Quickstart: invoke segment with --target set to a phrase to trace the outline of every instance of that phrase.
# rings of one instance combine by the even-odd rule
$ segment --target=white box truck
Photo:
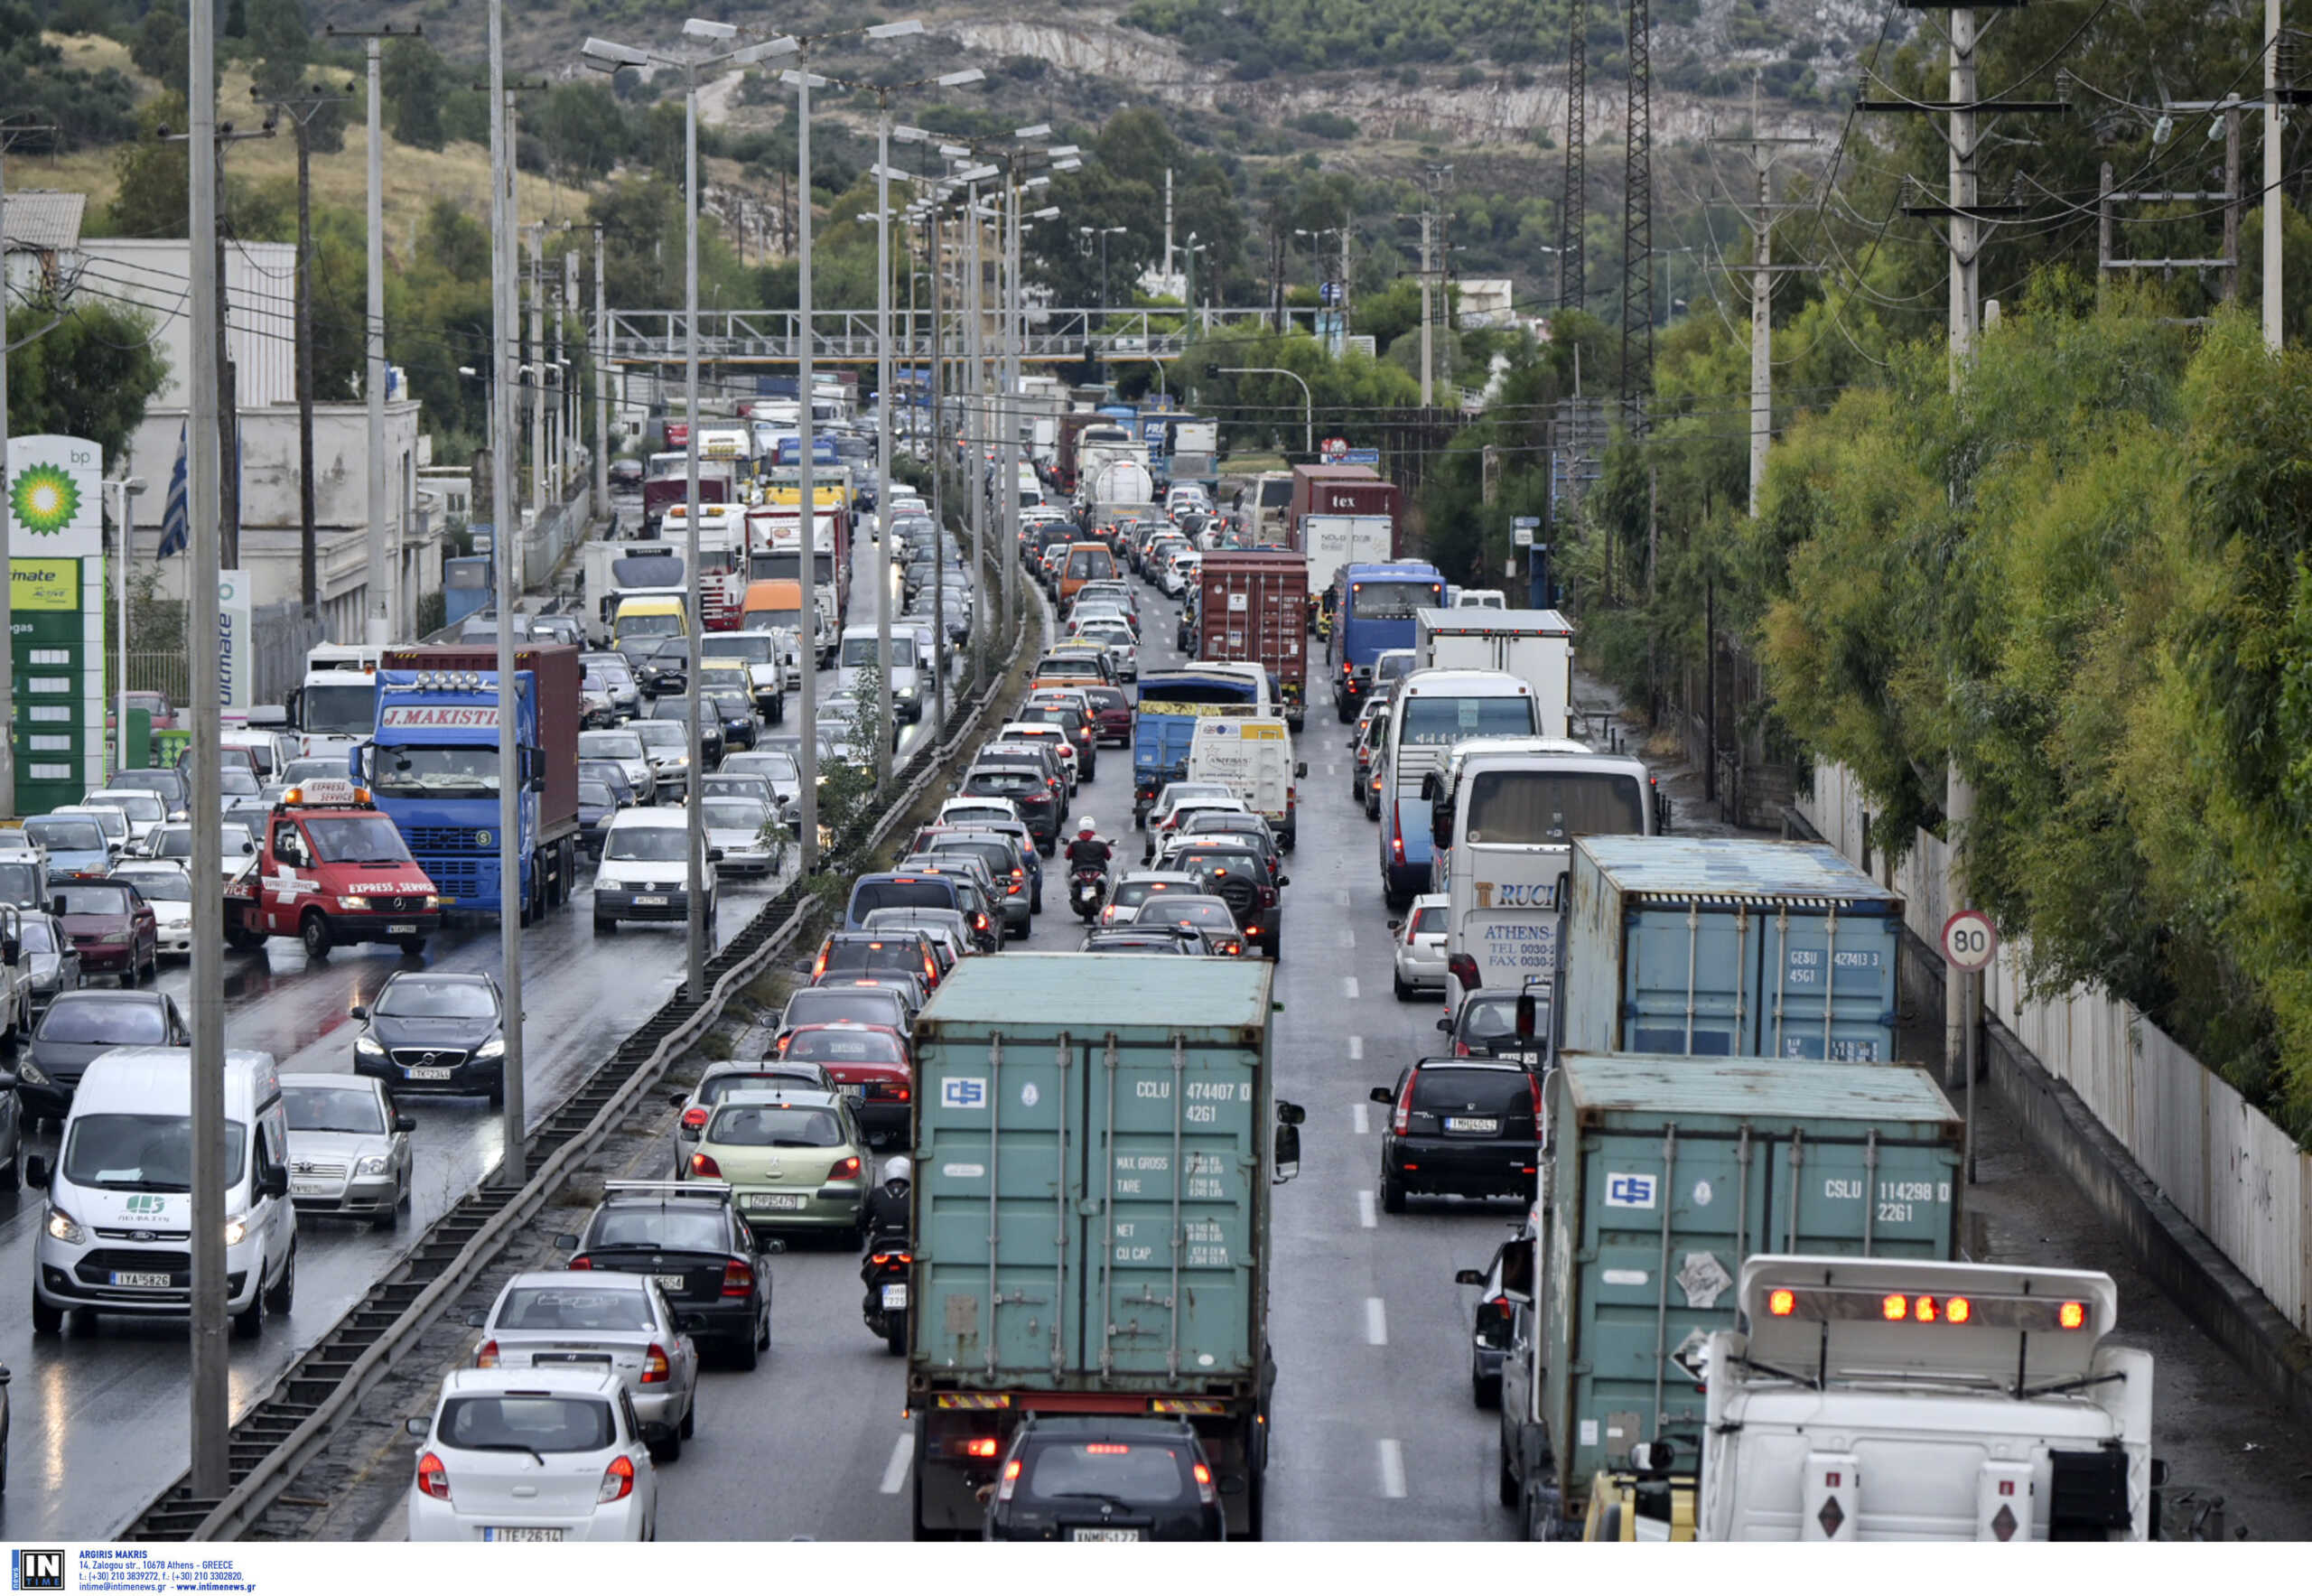
[[[1524,610],[1424,610],[1416,612],[1415,668],[1491,669],[1509,672],[1533,687],[1541,720],[1540,735],[1559,738],[1568,737],[1572,703],[1573,628],[1558,611]]]

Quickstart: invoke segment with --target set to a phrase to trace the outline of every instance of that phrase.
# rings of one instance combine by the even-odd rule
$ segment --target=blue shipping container
[[[1823,845],[1728,838],[1602,836],[1577,839],[1573,853],[1560,1046],[1567,1050],[1864,1061],[1893,1059],[1903,901]]]

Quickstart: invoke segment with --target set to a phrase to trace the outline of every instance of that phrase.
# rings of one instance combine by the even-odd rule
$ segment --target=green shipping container
[[[1562,1512],[1576,1513],[1598,1469],[1626,1462],[1631,1445],[1665,1436],[1698,1436],[1704,1413],[1700,1352],[1710,1331],[1736,1328],[1736,1280],[1745,1258],[1762,1252],[1950,1260],[1955,1255],[1960,1212],[1962,1125],[1925,1070],[1905,1066],[1689,1058],[1636,1054],[1568,1054],[1549,1078],[1550,1165],[1540,1321],[1539,1408]]]

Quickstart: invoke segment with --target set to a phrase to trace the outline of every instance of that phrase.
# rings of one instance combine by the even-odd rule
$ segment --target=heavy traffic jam
[[[750,1442],[751,1389],[843,1407],[785,1370],[807,1343],[903,1420],[849,1535],[1120,1542],[1364,1533],[1303,1512],[1313,1495],[1421,1498],[1421,1443],[1402,1432],[1336,1451],[1330,1400],[1299,1371],[1327,1345],[1417,1334],[1496,1499],[1448,1534],[1570,1540],[2142,1539],[2156,1533],[2150,1355],[2112,1344],[2118,1288],[2097,1271],[1970,1261],[1961,1115],[1898,1039],[1900,899],[1823,845],[1678,831],[1648,762],[1583,735],[1571,621],[1447,579],[1410,544],[1394,487],[1368,467],[1328,462],[1226,480],[1178,417],[1169,454],[1127,406],[1060,414],[1054,458],[1012,482],[958,472],[942,526],[925,495],[897,485],[879,505],[825,434],[806,528],[791,429],[699,421],[696,528],[680,435],[550,593],[402,646],[317,648],[291,701],[224,732],[225,814],[195,817],[183,761],[124,770],[78,803],[0,828],[0,1005],[14,1047],[0,1174],[38,1214],[28,1291],[34,1370],[189,1311],[190,1036],[166,968],[213,933],[248,959],[251,993],[350,970],[342,1013],[281,1053],[236,1041],[227,1059],[228,1312],[236,1339],[315,1340],[298,1264],[340,1273],[345,1235],[424,1236],[445,1143],[487,1138],[517,1026],[488,954],[499,916],[516,915],[590,986],[599,1058],[658,1000],[620,999],[618,971],[674,971],[695,886],[717,947],[797,878],[805,772],[872,771],[878,691],[909,753],[962,726],[1010,561],[1031,602],[1026,644],[921,802],[819,882],[821,912],[730,1057],[695,1054],[633,1108],[652,1148],[461,1314],[467,1339],[397,1426],[387,1538],[498,1542],[737,1537],[754,1521],[699,1515]],[[1338,1232],[1400,1227],[1423,1301],[1322,1296]],[[225,924],[190,923],[190,835],[224,826]],[[512,714],[521,757],[517,878],[500,874],[499,723]],[[1394,1000],[1376,1019],[1356,960],[1379,947]],[[513,680],[496,671],[499,627],[517,629]],[[1334,1170],[1353,1174],[1354,1203],[1321,1208]],[[699,764],[691,760],[692,644],[698,644]]]

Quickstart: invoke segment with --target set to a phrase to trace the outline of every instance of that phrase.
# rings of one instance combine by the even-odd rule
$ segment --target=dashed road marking
[[[1388,1341],[1384,1299],[1378,1297],[1368,1297],[1366,1302],[1366,1329],[1368,1344],[1377,1347],[1386,1345]]]
[[[1364,1057],[1364,1044],[1362,1035],[1351,1035],[1347,1040],[1348,1057],[1353,1061],[1361,1060]],[[1359,1104],[1360,1112],[1363,1106]]]
[[[893,1495],[901,1489],[909,1471],[913,1444],[912,1436],[901,1435],[895,1442],[892,1453],[882,1478],[881,1485],[881,1494]]]
[[[1368,1107],[1364,1102],[1352,1105],[1352,1111],[1355,1133],[1359,1135],[1368,1134],[1370,1131]]]
[[[1352,1001],[1357,1000],[1361,994],[1357,979],[1352,975],[1343,978],[1344,990],[1346,997]]]
[[[1397,1440],[1384,1438],[1377,1442],[1381,1495],[1386,1498],[1401,1498],[1406,1496],[1404,1469],[1402,1445]]]
[[[1375,1228],[1378,1226],[1373,1192],[1366,1189],[1356,1193],[1360,1227],[1366,1228]]]

